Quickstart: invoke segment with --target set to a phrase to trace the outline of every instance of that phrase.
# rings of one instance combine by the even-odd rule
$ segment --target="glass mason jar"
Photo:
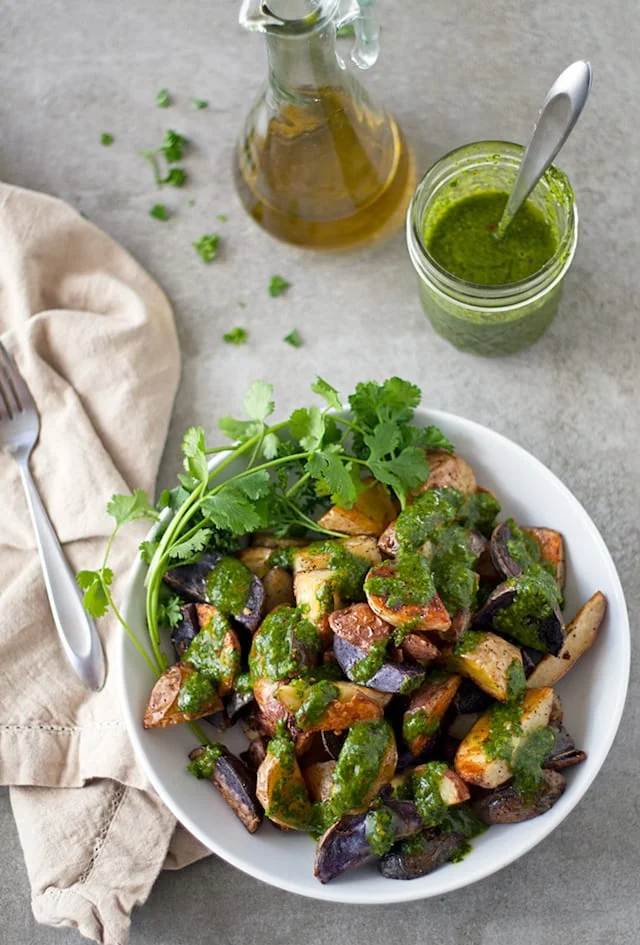
[[[555,318],[560,298],[563,280],[573,259],[577,243],[578,215],[571,186],[565,174],[552,165],[529,196],[551,227],[557,247],[554,254],[542,268],[521,281],[495,286],[467,282],[446,271],[431,256],[425,246],[426,234],[456,200],[487,190],[509,192],[517,174],[524,150],[520,145],[499,141],[487,141],[468,144],[447,154],[429,169],[418,184],[407,215],[407,246],[418,278],[421,301],[435,331],[459,349],[480,355],[491,356],[514,353],[536,342]]]

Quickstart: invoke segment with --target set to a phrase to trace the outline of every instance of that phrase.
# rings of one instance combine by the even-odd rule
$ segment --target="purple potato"
[[[168,570],[163,577],[164,582],[182,598],[190,602],[212,604],[208,588],[208,584],[211,573],[224,557],[222,554],[206,552],[195,564],[183,565]],[[261,620],[264,604],[264,589],[261,581],[247,570],[248,591],[242,606],[230,614],[237,622],[251,632],[256,630]]]
[[[548,726],[556,733],[556,740],[554,745],[543,761],[543,767],[557,771],[576,765],[586,760],[587,755],[584,751],[577,749],[574,740],[567,730],[561,723],[552,723]]]
[[[492,563],[504,580],[522,574],[522,567],[512,556],[508,548],[508,542],[514,537],[507,522],[503,522],[498,524],[494,529],[490,541],[490,552]]]
[[[340,637],[334,636],[334,653],[338,663],[347,677],[352,681],[358,682],[378,691],[407,694],[419,686],[425,678],[425,671],[420,665],[410,662],[397,663],[386,660],[376,672],[364,682],[353,674],[355,666],[367,657],[367,652]]]
[[[549,810],[563,794],[566,787],[566,780],[560,773],[544,768],[540,785],[532,794],[522,795],[518,793],[512,782],[498,788],[471,803],[473,811],[482,822],[489,825],[518,823],[537,817]]]
[[[371,850],[370,842],[367,832],[367,819],[369,812],[345,815],[325,832],[318,842],[314,867],[315,876],[324,884],[345,872],[359,866],[376,855]],[[420,832],[425,826],[412,801],[386,800],[383,806],[395,815],[394,828],[394,840],[399,841]]]
[[[220,792],[226,802],[250,833],[254,833],[263,820],[264,812],[257,799],[256,792],[256,775],[242,761],[223,746],[219,746],[222,751],[216,762],[211,781]],[[189,755],[190,760],[194,762],[204,750],[203,746],[193,750]]]
[[[412,880],[426,875],[434,871],[451,860],[454,855],[464,847],[466,840],[461,834],[453,833],[443,833],[435,828],[425,832],[422,837],[423,843],[420,852],[410,853],[403,849],[402,844],[398,845],[382,857],[378,864],[379,871],[386,878],[398,880]]]
[[[541,618],[534,614],[528,615],[522,620],[526,622],[526,638],[530,639],[532,629],[539,640],[539,645],[536,649],[556,655],[560,652],[565,640],[564,623],[560,609],[555,604],[550,614]],[[510,607],[514,603],[517,593],[517,586],[513,586],[505,582],[497,587],[491,594],[484,605],[474,617],[473,626],[477,629],[492,629],[495,617],[500,611]]]
[[[171,639],[178,660],[180,661],[189,645],[200,629],[199,622],[196,609],[194,604],[186,604],[180,607],[182,619],[178,625],[172,630]]]

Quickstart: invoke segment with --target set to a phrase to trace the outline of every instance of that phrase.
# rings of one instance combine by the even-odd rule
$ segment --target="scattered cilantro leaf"
[[[244,399],[244,405],[247,415],[251,420],[264,421],[268,416],[272,414],[275,408],[275,404],[273,400],[273,386],[265,381],[259,380],[253,383],[247,392]]]
[[[372,459],[382,458],[393,453],[399,445],[401,440],[401,432],[397,425],[391,421],[386,421],[375,426],[372,434],[365,434],[363,439],[370,451],[370,455]]]
[[[102,132],[100,142],[102,146],[111,146],[114,142],[114,136],[110,133],[106,132]]]
[[[184,456],[184,467],[186,472],[197,481],[207,483],[209,474],[205,447],[204,430],[200,427],[192,427],[187,430],[184,436],[182,444],[182,449]]]
[[[205,263],[210,263],[217,255],[219,241],[220,237],[216,234],[206,234],[201,236],[198,240],[193,242],[192,245]]]
[[[159,512],[150,504],[147,493],[141,489],[136,489],[132,495],[124,495],[114,494],[107,505],[107,513],[114,518],[118,527],[135,520],[146,518],[157,519]]]
[[[229,416],[219,418],[218,426],[225,436],[233,441],[241,443],[260,433],[262,423],[254,421],[241,421]]]
[[[167,185],[179,188],[183,186],[187,179],[186,171],[181,168],[175,167],[169,169],[167,175],[160,180],[160,185]]]
[[[221,222],[227,222],[229,217],[225,214],[218,214],[216,218]]]
[[[191,102],[196,110],[201,110],[207,108],[209,104],[207,100],[200,99],[192,97]]]
[[[178,542],[172,545],[169,555],[171,559],[179,559],[185,561],[193,557],[205,548],[213,534],[211,529],[205,528],[200,528],[193,536],[181,542]]]
[[[285,336],[283,340],[294,348],[298,348],[302,346],[303,342],[301,337],[297,329],[295,329]]]
[[[228,343],[238,345],[246,344],[248,340],[248,332],[243,327],[236,327],[230,331],[223,334],[223,340]]]
[[[290,287],[290,283],[278,275],[273,275],[270,280],[268,287],[269,294],[273,297],[277,297],[283,294]]]
[[[322,378],[319,375],[311,386],[311,390],[324,398],[330,407],[336,410],[342,410],[343,406],[339,398],[338,391]]]
[[[373,382],[367,382],[356,385],[355,392],[348,398],[356,424],[368,431],[383,420],[392,420],[399,424],[411,422],[413,410],[420,403],[421,393],[419,387],[394,376],[380,384]]]
[[[269,473],[265,470],[258,470],[242,477],[237,483],[237,488],[250,499],[257,500],[264,497],[269,493],[270,487]]]
[[[443,449],[453,453],[454,446],[438,427],[431,425],[421,430],[420,443],[424,448],[435,449]]]
[[[182,620],[183,616],[181,610],[182,601],[177,595],[173,594],[166,600],[160,603],[158,619],[161,626],[167,626],[174,629]]]
[[[104,567],[97,571],[82,570],[76,576],[76,581],[79,587],[84,590],[83,601],[84,608],[92,617],[97,618],[104,616],[109,607],[109,600],[106,588],[112,584],[113,578],[113,573],[111,569]]]
[[[170,129],[166,131],[165,136],[159,150],[164,154],[166,160],[168,164],[178,163],[183,157],[184,150],[189,146],[189,139],[174,130]]]
[[[266,461],[277,457],[279,451],[280,441],[278,437],[275,433],[269,433],[264,436],[262,443],[262,454]]]
[[[289,422],[289,429],[293,437],[299,441],[304,450],[312,451],[318,448],[322,442],[325,430],[325,424],[323,414],[316,405],[309,408],[299,408],[292,413]]]
[[[162,204],[155,204],[149,211],[149,216],[158,220],[163,221],[167,221],[169,217],[168,211],[166,205]]]
[[[190,207],[194,207],[196,203],[196,200],[192,198],[188,200],[188,206]]]
[[[247,308],[247,304],[246,303],[242,301],[238,301],[238,305],[241,309],[245,309]]]
[[[168,91],[166,88],[162,88],[157,93],[155,101],[156,107],[161,108],[165,108],[169,107],[172,102]]]

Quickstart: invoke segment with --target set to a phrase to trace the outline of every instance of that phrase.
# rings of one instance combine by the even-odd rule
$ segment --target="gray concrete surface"
[[[62,196],[123,243],[160,280],[174,303],[184,357],[184,371],[160,479],[170,481],[182,429],[194,421],[212,427],[216,416],[238,408],[246,383],[261,375],[275,382],[282,411],[304,400],[310,376],[318,371],[346,391],[359,379],[399,373],[422,385],[426,402],[480,421],[521,442],[560,476],[590,511],[614,554],[625,587],[634,631],[640,604],[637,557],[640,466],[637,185],[640,174],[639,33],[633,3],[595,0],[474,3],[470,0],[389,0],[379,6],[384,23],[382,59],[366,83],[398,114],[423,167],[457,144],[483,137],[525,140],[542,96],[559,70],[573,58],[590,57],[596,70],[593,98],[561,161],[575,185],[581,218],[580,246],[558,322],[534,349],[506,359],[488,362],[462,355],[434,337],[421,314],[402,236],[382,247],[339,256],[314,256],[274,242],[245,217],[232,190],[230,161],[234,136],[265,69],[260,37],[244,36],[235,23],[239,2],[159,4],[150,0],[113,4],[98,0],[3,0],[0,4],[0,178]],[[640,925],[639,679],[636,667],[620,735],[594,787],[560,828],[528,856],[488,880],[443,899],[390,908],[333,906],[302,900],[258,883],[213,857],[181,873],[162,875],[148,903],[134,913],[131,945],[241,945],[258,940],[285,945],[350,942],[457,945],[633,945]],[[6,793],[0,795],[0,942],[4,945],[78,945],[76,932],[38,927],[31,918],[27,880]],[[195,147],[185,164],[192,178],[185,191],[162,192],[176,216],[166,225],[148,218],[147,210],[159,198],[138,149],[154,145],[168,126],[193,137]],[[225,237],[219,260],[206,268],[191,249],[192,240],[216,227]],[[221,333],[238,324],[250,329],[251,343],[238,349],[220,344]],[[294,284],[286,297],[270,300],[265,285],[276,271]],[[168,112],[154,109],[155,92],[164,85],[175,95],[176,105]],[[295,326],[306,339],[298,352],[280,341]],[[210,99],[210,109],[196,113],[186,104],[190,95]],[[98,144],[102,130],[115,134],[111,149]]]

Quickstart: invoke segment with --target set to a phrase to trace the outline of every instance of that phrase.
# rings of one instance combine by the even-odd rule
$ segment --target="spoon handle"
[[[556,80],[549,91],[542,107],[531,138],[523,156],[517,177],[495,233],[498,238],[502,237],[513,218],[532,190],[554,159],[572,130],[586,103],[592,83],[592,67],[587,61],[577,61],[565,69]]]

